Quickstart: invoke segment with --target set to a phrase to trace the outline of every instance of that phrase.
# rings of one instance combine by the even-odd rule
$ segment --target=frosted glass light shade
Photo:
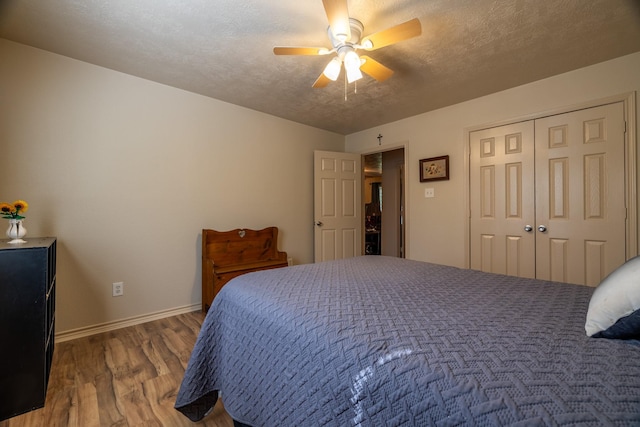
[[[323,72],[324,75],[331,80],[334,81],[337,79],[340,73],[341,63],[341,62],[337,57],[335,58],[334,58],[328,63]]]
[[[347,79],[348,83],[351,83],[362,78],[363,76],[360,70],[361,62],[358,56],[355,51],[350,51],[346,53],[344,58],[344,62],[347,75]]]

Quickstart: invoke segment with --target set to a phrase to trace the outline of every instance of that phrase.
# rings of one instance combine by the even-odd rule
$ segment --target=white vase
[[[26,243],[26,241],[22,239],[26,234],[27,230],[23,225],[23,219],[9,219],[9,227],[7,230],[6,234],[11,240],[7,243],[13,244]]]

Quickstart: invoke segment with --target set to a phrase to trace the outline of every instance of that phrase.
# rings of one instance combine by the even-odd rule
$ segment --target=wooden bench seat
[[[215,296],[229,280],[242,274],[262,270],[288,266],[287,253],[277,250],[277,243],[278,227],[269,227],[261,230],[239,229],[228,231],[218,231],[210,229],[203,229],[202,238],[202,309],[205,313],[211,305]]]

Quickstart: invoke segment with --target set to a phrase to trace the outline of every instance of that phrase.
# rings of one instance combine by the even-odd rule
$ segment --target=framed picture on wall
[[[449,155],[429,158],[420,160],[420,182],[436,181],[441,180],[449,180]]]

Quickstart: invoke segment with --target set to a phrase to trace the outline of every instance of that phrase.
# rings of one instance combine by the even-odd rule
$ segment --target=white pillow
[[[640,256],[631,259],[608,275],[595,290],[590,301],[586,319],[585,329],[588,336],[592,336],[604,332],[621,319],[632,321],[634,325],[631,333],[640,338],[640,330],[636,330],[638,316],[637,312],[640,308]],[[616,336],[607,336],[603,333],[601,336],[616,338]],[[624,325],[626,328],[628,333],[628,325]]]

